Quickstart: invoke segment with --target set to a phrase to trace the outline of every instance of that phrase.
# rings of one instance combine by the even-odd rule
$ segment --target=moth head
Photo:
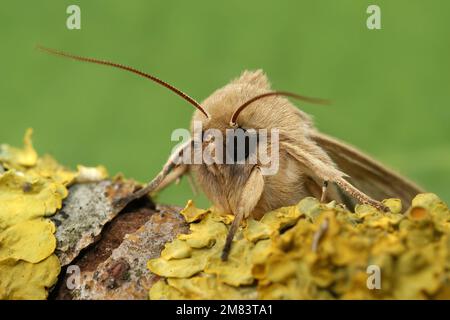
[[[226,130],[251,129],[269,129],[276,128],[281,129],[288,128],[293,125],[298,125],[302,119],[308,121],[297,108],[293,107],[284,97],[289,97],[312,103],[324,104],[328,102],[323,99],[308,97],[290,92],[284,91],[273,91],[266,75],[261,69],[254,71],[244,71],[241,76],[233,80],[225,86],[217,90],[201,103],[203,107],[210,116],[209,118],[205,118],[202,113],[197,110],[194,114],[192,121],[191,128],[192,130],[194,122],[201,123],[203,130],[214,129],[220,130],[224,135]]]
[[[197,121],[201,122],[203,129],[207,130],[212,128],[221,131],[225,137],[227,130],[233,130],[237,133],[245,132],[248,129],[253,129],[264,128],[268,129],[272,126],[280,126],[287,118],[289,122],[289,112],[282,112],[283,103],[280,105],[280,100],[269,102],[268,98],[278,96],[287,96],[314,103],[324,103],[325,100],[307,97],[292,93],[283,91],[271,91],[269,82],[262,70],[250,71],[245,71],[237,78],[224,87],[216,91],[201,104],[187,94],[168,83],[154,76],[131,67],[109,61],[75,55],[68,53],[44,47],[38,45],[37,48],[48,53],[75,60],[113,67],[133,73],[157,83],[167,88],[188,102],[197,109],[193,117],[193,122]]]
[[[256,71],[244,71],[240,76],[213,93],[207,98],[201,104],[210,116],[209,118],[204,117],[202,113],[197,110],[194,114],[191,125],[191,132],[193,136],[201,134],[197,139],[201,138],[205,147],[210,144],[213,150],[221,149],[214,144],[220,143],[226,151],[228,159],[232,157],[236,160],[245,159],[256,150],[255,145],[259,145],[260,138],[258,133],[260,129],[266,129],[269,133],[271,129],[277,129],[288,133],[292,127],[300,128],[300,123],[310,121],[282,95],[314,103],[324,103],[325,100],[307,97],[284,91],[272,91],[269,81],[261,69]],[[241,152],[237,152],[238,143],[242,144],[240,148]],[[231,139],[235,141],[229,149]],[[270,133],[267,138],[270,139]]]

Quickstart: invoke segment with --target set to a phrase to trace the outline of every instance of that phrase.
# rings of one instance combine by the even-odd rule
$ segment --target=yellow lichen
[[[30,128],[25,135],[24,147],[20,149],[4,145],[0,146],[0,167],[5,168],[0,173],[0,299],[45,299],[48,294],[48,289],[56,283],[60,268],[60,263],[54,252],[56,247],[55,226],[47,217],[53,215],[62,205],[62,200],[68,195],[67,186],[75,180],[76,173],[66,169],[49,156],[39,158],[32,146],[31,137],[32,131]]]
[[[67,191],[64,186],[48,179],[33,177],[22,172],[12,169],[0,175],[0,232],[12,226],[28,220],[50,215],[54,214],[56,210],[61,208],[62,201],[67,195]]]
[[[410,208],[403,215],[400,200],[388,199],[383,202],[392,212],[381,212],[370,206],[358,205],[353,213],[334,203],[324,204],[313,198],[304,198],[298,205],[279,209],[266,214],[260,221],[250,220],[239,229],[234,240],[228,261],[221,261],[220,256],[231,221],[218,219],[213,209],[209,211],[194,208],[192,201],[188,205],[190,212],[197,213],[190,224],[190,234],[179,235],[176,240],[167,244],[160,258],[150,260],[148,266],[151,271],[166,278],[156,283],[151,289],[149,295],[150,299],[385,299],[412,299],[435,298],[444,299],[450,297],[450,210],[435,194],[420,194],[414,199]],[[373,286],[375,270],[380,270],[381,287]]]
[[[56,247],[56,240],[53,235],[55,231],[55,226],[49,219],[37,218],[35,219],[29,220],[13,225],[0,234],[0,242],[2,245],[0,248],[0,262],[9,259],[22,260],[33,263],[38,263],[52,254]]]
[[[78,183],[82,183],[99,181],[107,179],[109,174],[108,173],[107,169],[103,166],[92,167],[88,167],[80,165],[77,166],[76,181]]]
[[[60,270],[60,264],[58,258],[53,254],[38,263],[30,263],[22,260],[8,259],[0,262],[0,299],[24,299],[29,300],[46,299],[48,294],[47,290],[55,284]]]
[[[24,140],[24,145],[23,149],[11,147],[7,145],[0,145],[0,162],[4,167],[9,168],[13,168],[22,166],[25,167],[30,167],[36,165],[37,160],[38,156],[32,145],[31,137],[33,132],[32,129],[27,129]]]
[[[205,216],[208,212],[207,210],[204,210],[196,208],[192,200],[189,200],[185,208],[182,210],[180,212],[188,223],[194,222],[200,219]]]

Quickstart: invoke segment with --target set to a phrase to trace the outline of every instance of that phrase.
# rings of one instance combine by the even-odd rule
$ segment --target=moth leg
[[[188,165],[178,165],[171,173],[166,176],[158,187],[154,190],[151,192],[158,192],[173,183],[177,185],[180,183],[183,176],[186,176],[190,188],[194,196],[197,196],[199,192],[196,184],[195,183],[194,179],[190,170],[190,166]]]
[[[315,176],[324,181],[335,182],[341,189],[360,202],[364,204],[369,204],[382,211],[388,211],[389,209],[382,203],[373,199],[349,183],[345,178],[347,175],[336,168],[335,168],[333,164],[329,164],[325,162],[317,156],[304,151],[295,145],[287,142],[282,143],[287,149],[289,154],[295,158],[304,168],[310,175]]]
[[[236,232],[241,222],[244,215],[244,211],[238,209],[238,213],[236,214],[231,226],[228,232],[226,240],[221,256],[221,260],[223,261],[227,261],[231,248],[232,241],[234,238]]]
[[[262,194],[264,187],[264,181],[263,176],[259,167],[254,167],[249,177],[244,186],[241,194],[239,198],[236,212],[235,217],[228,232],[224,248],[223,249],[221,257],[222,261],[226,261],[230,252],[231,247],[235,234],[238,229],[243,218],[247,218],[250,214],[257,204]]]
[[[154,191],[158,188],[166,177],[175,169],[180,166],[185,166],[184,164],[180,164],[183,152],[189,152],[192,145],[193,140],[189,140],[178,148],[169,158],[163,167],[163,168],[155,177],[155,178],[148,183],[141,189],[126,197],[120,199],[116,201],[115,205],[120,206],[124,206],[130,202],[137,199],[141,198]],[[170,180],[172,181],[176,180],[176,178]]]
[[[320,201],[321,203],[325,202],[327,188],[328,186],[328,182],[329,181],[325,180],[323,182],[322,188],[322,192]]]
[[[368,204],[378,209],[378,210],[385,211],[385,212],[389,211],[389,208],[382,203],[373,199],[355,187],[342,177],[340,177],[334,181],[339,187],[351,196],[356,199],[360,202],[364,204]]]
[[[199,192],[198,189],[198,188],[195,182],[191,172],[187,172],[187,179],[194,196],[197,196]]]
[[[189,171],[189,166],[184,164],[180,164],[171,171],[163,180],[158,187],[154,190],[151,192],[157,192],[164,189],[165,188],[173,183],[178,184],[180,181],[183,175],[187,174]]]

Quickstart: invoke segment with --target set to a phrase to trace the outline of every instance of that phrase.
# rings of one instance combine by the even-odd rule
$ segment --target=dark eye
[[[234,134],[227,136],[227,142],[226,147],[228,160],[233,159],[233,163],[240,161],[246,160],[251,153],[255,152],[256,147],[257,143],[257,137],[256,133],[250,133],[240,127],[234,130]]]

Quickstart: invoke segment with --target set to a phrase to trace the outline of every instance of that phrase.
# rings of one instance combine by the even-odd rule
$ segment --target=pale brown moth
[[[251,217],[258,219],[265,213],[277,208],[296,204],[304,196],[315,196],[324,201],[334,200],[351,207],[357,202],[368,204],[384,211],[388,210],[381,202],[374,200],[395,197],[401,199],[404,204],[410,203],[413,197],[422,190],[412,182],[400,176],[356,149],[316,130],[310,117],[292,104],[286,97],[290,97],[313,103],[324,103],[324,100],[302,96],[284,91],[273,91],[265,74],[261,71],[244,71],[242,75],[216,91],[201,103],[196,101],[171,85],[153,76],[129,67],[106,61],[77,56],[48,48],[38,47],[44,51],[76,60],[111,66],[132,72],[161,84],[186,100],[196,108],[192,121],[201,121],[204,130],[212,128],[220,130],[225,135],[225,129],[241,130],[265,128],[269,130],[276,127],[279,131],[279,169],[275,175],[262,175],[260,164],[179,164],[176,160],[194,144],[192,139],[171,155],[160,173],[146,185],[124,201],[137,199],[162,188],[187,173],[192,173],[200,186],[218,211],[235,214],[235,218],[230,228],[222,255],[223,260],[227,259],[234,236],[242,220]],[[214,140],[204,139],[201,144],[210,145]]]

